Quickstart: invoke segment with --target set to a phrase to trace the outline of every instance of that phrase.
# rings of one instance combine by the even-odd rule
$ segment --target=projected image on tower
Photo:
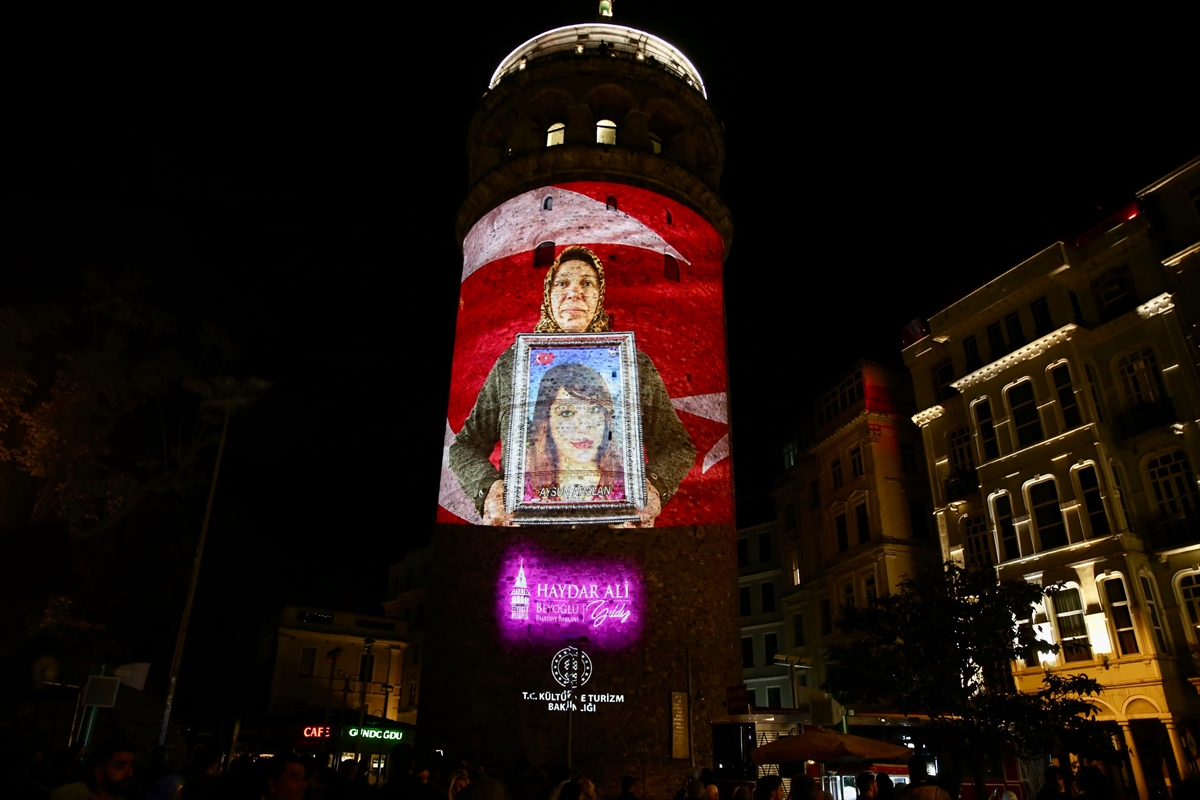
[[[439,521],[506,526],[556,521],[549,506],[580,502],[615,505],[611,516],[591,512],[583,521],[637,527],[724,523],[732,519],[721,269],[723,243],[717,231],[692,209],[647,190],[602,182],[577,182],[525,193],[504,203],[484,216],[467,234],[439,505]],[[544,398],[546,406],[579,403],[581,409],[602,409],[610,425],[628,408],[637,408],[631,422],[642,440],[634,453],[611,427],[617,447],[607,451],[596,437],[581,434],[547,448],[532,427],[513,426],[514,419],[533,420],[538,398],[530,393],[529,378],[547,365],[518,361],[518,334],[541,334],[540,347],[551,353],[553,339],[627,333],[636,343],[629,372],[636,376],[623,406],[613,398],[621,393],[608,371],[591,370],[605,379],[588,381],[584,371],[573,378],[578,387]],[[512,467],[536,463],[546,475],[570,461],[579,479],[563,497],[537,497],[545,513],[535,518],[521,514],[528,484]],[[538,460],[528,451],[539,446],[554,456]],[[624,510],[615,509],[618,473]],[[617,454],[632,460],[618,465]]]

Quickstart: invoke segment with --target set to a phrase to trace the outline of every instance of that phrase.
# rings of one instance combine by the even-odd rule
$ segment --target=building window
[[[652,153],[657,154],[662,154],[662,138],[657,134],[652,132],[649,134],[649,138],[651,145]]]
[[[1104,416],[1099,389],[1099,385],[1096,380],[1092,366],[1085,362],[1084,367],[1085,377],[1089,387],[1089,391],[1094,404],[1096,420],[1100,422],[1104,422]]]
[[[858,370],[844,380],[834,389],[825,395],[817,402],[815,407],[818,426],[827,423],[849,408],[864,396],[863,391],[861,370]]]
[[[981,514],[961,517],[965,551],[965,559],[968,566],[983,567],[990,567],[994,563],[993,546],[985,515]]]
[[[1083,308],[1079,303],[1079,296],[1073,292],[1066,292],[1071,301],[1071,315],[1075,320],[1075,324],[1087,327],[1087,322],[1083,317]]]
[[[751,596],[751,591],[749,586],[744,586],[739,588],[739,601],[740,615],[744,617],[752,615]]]
[[[798,455],[798,443],[794,440],[788,442],[783,449],[784,470],[789,469],[795,465]]]
[[[842,606],[843,608],[855,606],[855,596],[853,583],[848,583],[843,586],[842,595]]]
[[[1149,577],[1142,575],[1140,581],[1150,624],[1154,631],[1160,653],[1167,654],[1168,646],[1160,617],[1158,603],[1152,582]]]
[[[298,669],[298,675],[301,677],[311,677],[314,673],[317,651],[316,647],[302,647],[301,652]]]
[[[793,646],[797,647],[806,646],[806,641],[804,623],[802,612],[797,614],[792,618],[793,628]]]
[[[1020,319],[1019,313],[1015,312],[1005,317],[1005,325],[1007,330],[1010,347],[1015,348],[1021,347],[1027,342]]]
[[[935,367],[934,372],[936,398],[940,402],[945,402],[960,393],[952,385],[956,378],[953,362],[948,359]]]
[[[1006,395],[1014,427],[1018,448],[1023,448],[1039,442],[1044,438],[1038,409],[1034,395],[1033,385],[1031,381],[1025,380],[1008,389]]]
[[[794,586],[799,586],[802,581],[802,576],[799,565],[799,561],[797,553],[793,551],[790,554],[790,561],[793,583]]]
[[[775,611],[775,585],[771,582],[765,582],[760,585],[761,601],[761,609],[762,613],[771,613]]]
[[[780,687],[767,687],[768,708],[782,708],[781,689]]]
[[[930,530],[929,527],[930,515],[926,513],[926,508],[922,500],[916,498],[908,497],[907,502],[911,528],[913,538],[919,540],[924,540],[928,538]]]
[[[835,458],[830,464],[830,469],[833,487],[835,490],[840,489],[843,485],[843,479],[840,458]]]
[[[1129,600],[1123,581],[1119,577],[1103,581],[1104,593],[1108,606],[1108,611],[1116,632],[1120,655],[1126,656],[1140,653],[1138,646]]]
[[[840,514],[835,517],[835,525],[838,551],[839,553],[846,552],[849,548],[849,544],[847,520],[845,514]]]
[[[677,259],[668,254],[664,254],[664,276],[666,280],[674,282],[680,282],[680,269]]]
[[[759,562],[770,561],[773,557],[772,546],[772,534],[769,532],[758,534]],[[786,510],[790,510],[792,506],[788,506]]]
[[[868,508],[866,502],[855,506],[855,512],[858,543],[861,544],[868,542],[871,535]]]
[[[809,509],[818,509],[821,503],[820,484],[819,480],[813,480],[810,484],[810,500]]]
[[[1150,460],[1147,464],[1147,468],[1159,514],[1165,517],[1191,517],[1195,514],[1197,506],[1196,485],[1186,454],[1181,450],[1176,450]]]
[[[994,361],[1005,355],[1009,352],[1004,340],[1003,330],[1000,323],[994,323],[988,326],[986,330],[989,342],[990,352],[990,360]]]
[[[999,457],[999,450],[997,437],[995,432],[989,399],[985,398],[974,404],[974,411],[981,449],[982,461],[986,462]]]
[[[411,707],[416,706],[417,698],[417,682],[414,681],[410,686],[408,705]]]
[[[757,697],[756,690],[752,688],[748,688],[746,691],[747,701],[747,705],[751,708],[757,707]]]
[[[421,654],[421,647],[420,642],[415,643],[409,648],[412,654],[411,659],[411,664],[415,666],[420,664]]]
[[[1059,641],[1066,662],[1074,662],[1091,660],[1092,656],[1090,644],[1087,634],[1083,608],[1078,590],[1074,588],[1065,588],[1054,593],[1051,600],[1054,612]]]
[[[992,504],[993,517],[995,521],[996,532],[1004,562],[1020,557],[1019,545],[1016,531],[1013,521],[1013,514],[1010,495],[1002,494],[995,497]]]
[[[1072,384],[1068,365],[1064,363],[1051,369],[1051,378],[1056,391],[1065,431],[1079,427],[1082,423],[1080,410]]]
[[[1193,573],[1182,576],[1178,581],[1180,604],[1185,611],[1185,627],[1190,626],[1192,633],[1191,639],[1194,643],[1200,635],[1200,573]]]
[[[778,634],[774,633],[769,633],[764,635],[764,663],[769,664],[773,663],[775,656],[779,653],[778,640]]]
[[[548,196],[544,198],[542,205],[542,210],[547,211],[552,210],[553,206],[553,196]]]
[[[359,680],[362,682],[372,682],[374,678],[374,672],[375,658],[373,653],[364,653],[360,655],[359,674]]]
[[[554,123],[548,128],[547,135],[547,146],[563,145],[565,139],[565,124],[561,123]]]
[[[794,531],[797,526],[797,519],[794,505],[789,504],[784,507],[782,517],[785,531]]]
[[[864,598],[867,604],[869,605],[877,599],[876,579],[871,575],[864,580]]]
[[[1162,398],[1164,394],[1162,381],[1153,350],[1148,347],[1121,358],[1118,364],[1118,375],[1121,382],[1127,408],[1154,402]]]
[[[979,369],[982,365],[982,361],[979,350],[976,335],[970,335],[963,340],[963,346],[966,368],[970,372]]]
[[[753,637],[742,637],[741,642],[742,664],[743,668],[752,668],[755,666],[754,655],[754,642]]]
[[[861,448],[857,446],[850,451],[850,456],[853,478],[860,478],[864,473],[863,460]]]
[[[1087,466],[1076,470],[1077,477],[1085,511],[1089,522],[1091,536],[1095,537],[1108,535],[1111,531],[1100,490],[1097,471],[1095,466]]]
[[[744,538],[739,538],[737,541],[737,552],[738,566],[741,567],[749,566],[748,540]]]
[[[1052,332],[1053,326],[1048,303],[1044,296],[1032,301],[1031,308],[1035,324],[1035,335],[1039,338]]]
[[[610,120],[599,120],[596,125],[596,143],[604,145],[615,145],[617,142],[617,128],[616,123]]]
[[[827,598],[820,600],[821,631],[823,636],[830,636],[833,632],[832,610],[831,601]],[[1200,616],[1197,616],[1198,625],[1200,623]],[[1200,607],[1197,611],[1200,612]]]
[[[1044,551],[1064,546],[1068,543],[1065,526],[1054,478],[1030,485],[1028,489],[1029,507],[1041,545],[1040,549]]]
[[[1104,320],[1107,321],[1134,309],[1138,304],[1131,277],[1127,267],[1122,267],[1108,273],[1093,285],[1094,294]]]
[[[964,477],[972,475],[975,469],[971,444],[971,435],[968,427],[964,427],[951,431],[948,435],[950,464],[953,477]]]
[[[902,443],[899,444],[901,458],[902,471],[907,474],[918,474],[917,460],[914,445],[910,443]]]
[[[553,265],[555,245],[554,241],[547,241],[538,244],[534,251],[534,261],[533,266],[536,268],[547,268]]]

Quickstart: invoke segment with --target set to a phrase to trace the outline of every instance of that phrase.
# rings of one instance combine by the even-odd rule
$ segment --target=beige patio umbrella
[[[820,729],[812,729],[798,735],[783,737],[751,751],[750,758],[756,764],[774,764],[809,760],[823,762],[849,758],[880,761],[906,759],[914,752],[908,748],[850,734],[842,734]]]

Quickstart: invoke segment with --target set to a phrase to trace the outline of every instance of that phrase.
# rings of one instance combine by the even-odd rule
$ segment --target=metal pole
[[[217,482],[231,411],[231,405],[226,405],[224,418],[217,455],[204,515],[191,576],[171,667],[164,715],[158,745],[164,747],[167,734],[180,665],[196,588]]]
[[[334,682],[336,675],[336,664],[340,652],[331,652],[327,654],[331,663],[329,681],[327,692],[327,699],[323,725],[327,727],[329,723],[330,716],[334,691]]]
[[[567,758],[568,773],[571,773],[572,767],[573,723],[574,689],[578,679],[579,659],[577,653],[577,649],[573,645],[569,645],[573,660],[573,666],[572,677],[568,689],[568,730],[567,743],[568,747]]]

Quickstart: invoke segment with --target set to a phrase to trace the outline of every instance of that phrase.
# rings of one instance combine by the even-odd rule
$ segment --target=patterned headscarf
[[[588,248],[581,246],[571,246],[564,249],[551,266],[544,279],[543,301],[540,312],[540,318],[534,329],[534,333],[559,333],[564,332],[553,317],[551,302],[551,292],[554,280],[561,264],[571,261],[580,261],[590,264],[596,272],[599,286],[598,293],[597,311],[584,332],[602,332],[611,331],[610,320],[603,307],[605,297],[606,281],[604,269],[598,256]]]

